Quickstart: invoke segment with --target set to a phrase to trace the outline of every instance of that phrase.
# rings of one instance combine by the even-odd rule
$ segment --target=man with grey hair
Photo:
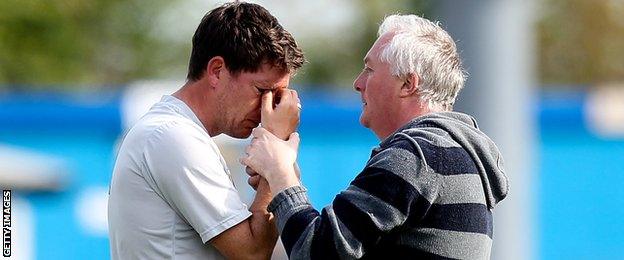
[[[508,190],[507,180],[502,165],[502,157],[494,142],[478,129],[475,119],[468,115],[452,111],[453,104],[465,81],[465,76],[455,44],[450,36],[438,24],[414,15],[393,15],[386,18],[379,29],[379,37],[365,57],[363,70],[354,82],[354,88],[362,95],[363,109],[360,119],[361,124],[371,129],[382,142],[372,152],[371,157],[360,174],[320,213],[313,208],[293,166],[296,159],[299,140],[296,132],[285,142],[262,128],[255,129],[252,134],[254,138],[241,162],[260,174],[251,176],[250,183],[255,182],[260,176],[265,177],[274,196],[268,208],[275,215],[283,243],[291,259],[351,259],[358,258],[419,259],[489,259],[491,250],[493,227],[492,211],[496,204],[506,197]]]

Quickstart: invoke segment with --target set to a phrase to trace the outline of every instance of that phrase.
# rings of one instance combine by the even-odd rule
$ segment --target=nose
[[[355,80],[353,84],[354,88],[355,91],[359,92],[363,91],[364,88],[363,79],[362,73],[361,72]]]

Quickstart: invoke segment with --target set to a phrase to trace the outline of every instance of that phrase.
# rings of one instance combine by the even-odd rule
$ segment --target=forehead
[[[394,34],[392,33],[385,33],[378,38],[368,52],[364,60],[366,64],[367,63],[374,62],[378,61],[380,56],[381,52],[387,44],[389,44],[391,39],[392,39]]]
[[[260,87],[274,88],[275,87],[284,87],[288,85],[288,81],[291,75],[287,72],[273,66],[267,64],[263,64],[258,71],[254,72],[242,72],[238,75],[237,80],[247,84],[252,84],[257,85]]]

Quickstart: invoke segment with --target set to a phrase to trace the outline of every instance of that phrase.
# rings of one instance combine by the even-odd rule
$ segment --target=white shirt
[[[232,183],[227,166],[218,148],[197,117],[185,103],[173,96],[164,96],[160,102],[155,104],[146,115],[142,117],[126,136],[120,148],[111,181],[108,211],[109,230],[112,259],[223,259],[222,255],[207,241],[224,231],[246,219],[251,215]]]

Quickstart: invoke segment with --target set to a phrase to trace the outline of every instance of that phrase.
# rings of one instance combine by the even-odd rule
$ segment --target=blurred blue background
[[[495,229],[492,259],[624,259],[624,188],[624,88],[624,0],[393,0],[288,1],[251,0],[266,7],[291,32],[304,51],[308,61],[291,82],[300,93],[303,105],[299,162],[314,205],[319,208],[327,204],[362,169],[378,139],[358,123],[361,103],[350,84],[362,68],[362,59],[376,37],[377,27],[385,15],[398,12],[418,14],[440,22],[456,41],[470,78],[459,96],[456,109],[474,115],[482,128],[502,150],[511,184],[510,195],[495,210]],[[13,259],[109,259],[106,212],[107,194],[117,146],[125,131],[163,94],[170,94],[184,83],[193,32],[203,15],[223,1],[189,0],[97,0],[88,1],[0,0],[0,187],[13,189]],[[230,166],[243,198],[249,201],[253,195],[236,160],[246,142],[217,137],[217,141]]]
[[[0,133],[0,142],[52,155],[65,161],[71,173],[66,189],[60,192],[41,192],[19,193],[13,195],[25,198],[32,207],[33,213],[35,255],[41,259],[107,259],[109,246],[105,231],[83,219],[92,215],[80,211],[101,210],[101,205],[82,206],[84,200],[90,197],[106,195],[114,160],[115,146],[122,130],[120,99],[122,95],[118,92],[72,93],[16,93],[0,95],[0,122],[4,123]],[[540,259],[623,259],[624,237],[624,221],[621,217],[624,213],[624,190],[620,187],[624,180],[622,159],[624,155],[624,139],[603,139],[590,131],[584,119],[585,92],[573,91],[541,93],[534,97],[534,116],[539,122],[539,137],[534,150],[539,156],[535,184],[536,230]],[[358,124],[360,105],[359,97],[353,92],[304,92],[301,97],[304,105],[300,130],[302,139],[299,161],[303,174],[303,181],[309,187],[314,206],[325,206],[362,168],[370,153],[370,149],[378,143],[376,137]]]

